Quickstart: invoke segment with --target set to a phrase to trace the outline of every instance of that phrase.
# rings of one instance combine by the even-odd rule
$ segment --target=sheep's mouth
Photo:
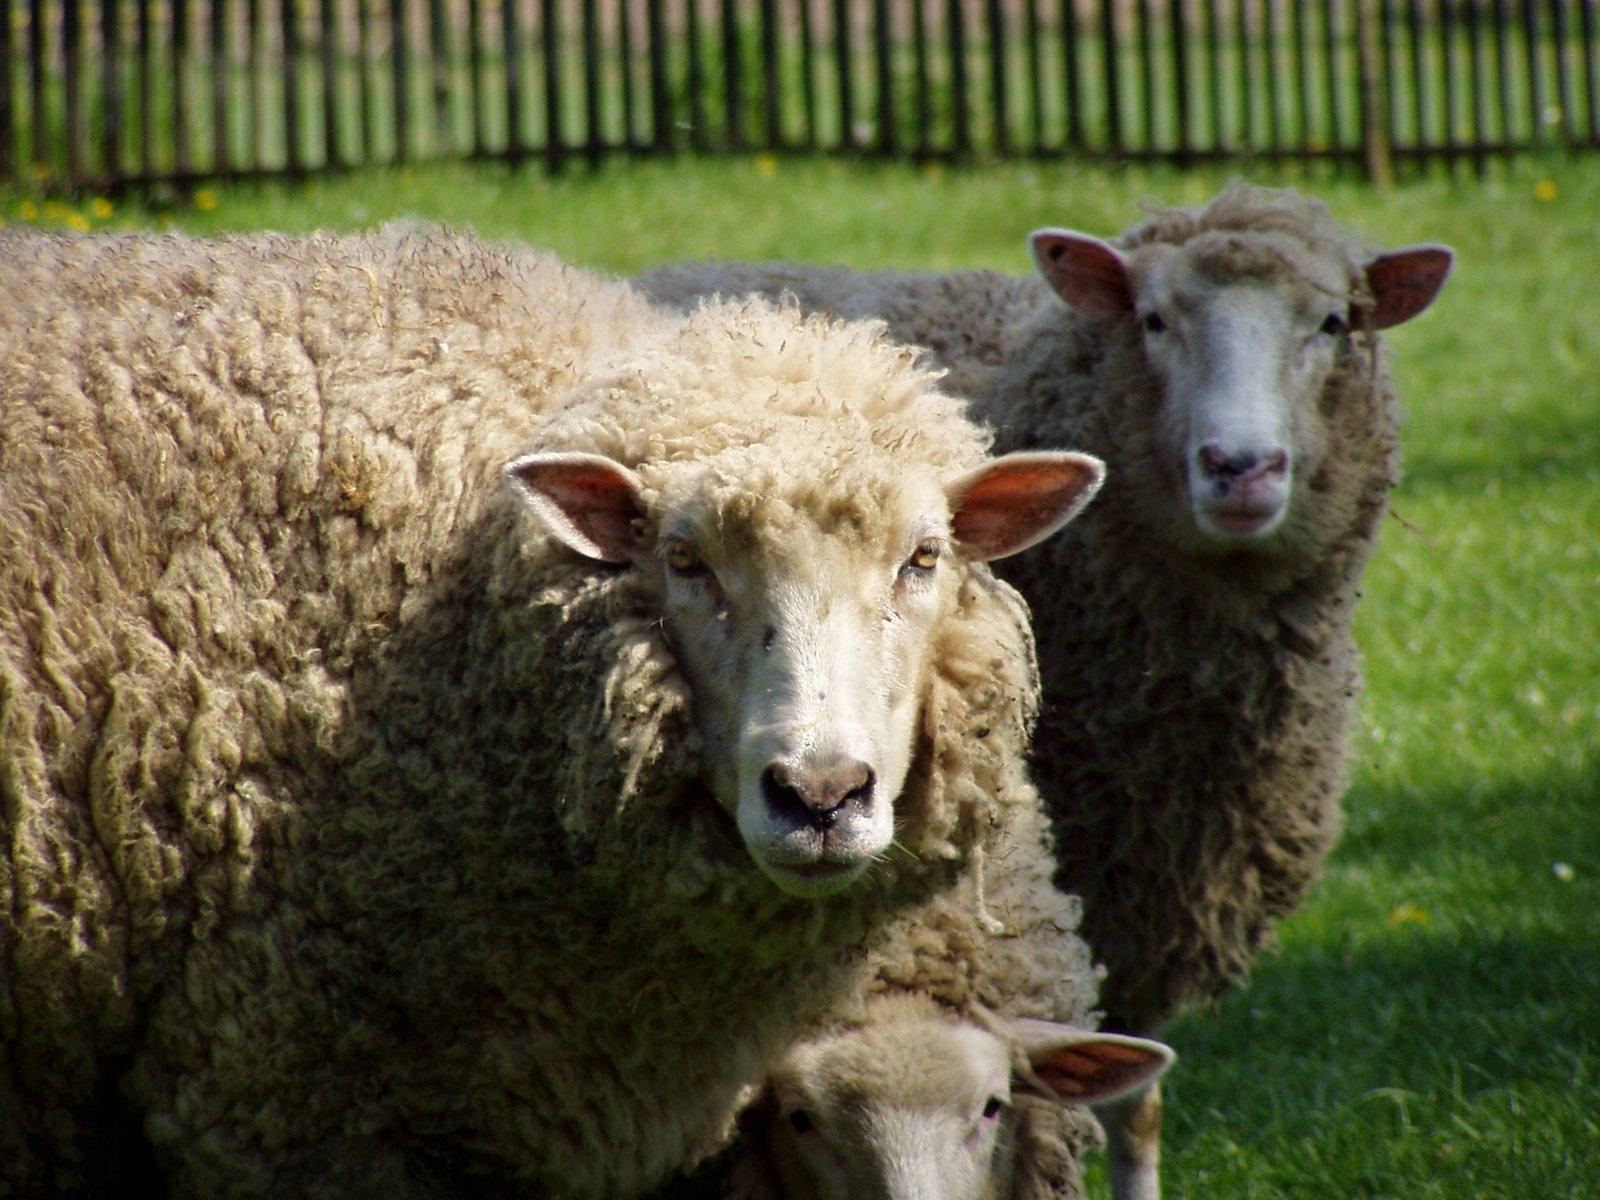
[[[813,857],[776,856],[770,854],[757,856],[757,860],[764,873],[785,893],[805,898],[818,898],[841,891],[857,879],[871,861],[870,857],[846,857],[821,854]]]

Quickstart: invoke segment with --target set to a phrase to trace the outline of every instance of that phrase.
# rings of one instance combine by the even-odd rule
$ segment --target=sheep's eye
[[[811,1132],[814,1128],[814,1124],[808,1112],[803,1109],[795,1109],[788,1114],[788,1121],[792,1129],[797,1133],[804,1134]]]
[[[1328,315],[1321,324],[1320,331],[1324,334],[1335,337],[1343,335],[1348,329],[1347,320],[1339,313],[1335,312]]]
[[[987,1099],[982,1111],[982,1115],[985,1120],[995,1120],[1006,1107],[1006,1101],[1000,1096],[992,1096]]]
[[[1142,325],[1146,332],[1153,334],[1158,334],[1166,331],[1167,326],[1160,314],[1152,310],[1144,315],[1142,319]]]
[[[665,550],[665,559],[669,568],[673,571],[682,574],[693,574],[703,569],[703,561],[697,548],[689,540],[678,538],[668,541]]]
[[[907,567],[920,572],[929,572],[935,568],[941,555],[941,544],[935,539],[926,539],[918,544],[906,563]]]

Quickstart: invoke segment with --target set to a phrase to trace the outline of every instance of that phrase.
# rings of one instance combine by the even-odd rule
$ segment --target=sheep
[[[1318,200],[1236,183],[1199,209],[1155,208],[1113,242],[1061,228],[1036,231],[1029,242],[1041,277],[1030,281],[987,271],[901,275],[798,266],[682,265],[643,276],[640,284],[663,304],[689,306],[704,294],[790,293],[807,309],[885,318],[894,337],[924,347],[1006,447],[1067,443],[1103,457],[1111,469],[1104,502],[1064,537],[1014,560],[1005,572],[1034,608],[1045,700],[1035,748],[1038,779],[1054,818],[1060,884],[1085,898],[1084,934],[1109,969],[1102,996],[1108,1029],[1153,1036],[1184,1008],[1214,1000],[1242,976],[1316,880],[1338,831],[1350,721],[1361,681],[1350,620],[1399,464],[1397,400],[1380,331],[1415,317],[1432,303],[1453,264],[1450,249],[1429,243],[1377,254],[1340,228]],[[1111,1144],[1114,1190],[1124,1200],[1156,1197],[1161,1098],[1157,1089],[1101,1111]]]
[[[875,323],[838,324],[748,301],[668,319],[622,283],[597,279],[544,255],[420,228],[353,237],[0,234],[0,809],[6,846],[0,857],[0,1193],[63,1196],[160,1190],[181,1197],[510,1195],[634,1197],[720,1147],[774,1055],[864,986],[864,951],[905,913],[965,883],[1021,812],[1038,806],[1023,759],[1038,692],[1025,605],[985,564],[1054,532],[1099,486],[1100,463],[1072,452],[988,456],[988,438]]]
[[[1084,1196],[1079,1168],[1083,1150],[1099,1144],[1098,1127],[1078,1110],[1148,1083],[1171,1065],[1172,1051],[1157,1041],[1091,1032],[1098,971],[1076,930],[1081,904],[1051,885],[1053,862],[1039,815],[1025,810],[1012,827],[1010,843],[981,881],[982,897],[943,894],[898,922],[871,957],[874,975],[865,1003],[796,1043],[770,1068],[762,1096],[741,1119],[742,1146],[728,1171],[727,1194],[740,1200],[807,1200],[882,1197],[931,1200],[1031,1200]]]

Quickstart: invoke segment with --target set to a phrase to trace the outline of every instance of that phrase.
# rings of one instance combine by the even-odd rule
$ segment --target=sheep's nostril
[[[842,756],[808,768],[778,761],[772,764],[761,775],[762,792],[771,815],[795,826],[806,825],[820,832],[833,828],[849,812],[870,809],[875,788],[875,773],[867,763]]]
[[[1198,455],[1200,466],[1206,475],[1219,481],[1252,479],[1265,475],[1282,473],[1288,466],[1288,454],[1284,449],[1276,447],[1268,451],[1244,450],[1227,453],[1218,443],[1208,442],[1200,448]]]

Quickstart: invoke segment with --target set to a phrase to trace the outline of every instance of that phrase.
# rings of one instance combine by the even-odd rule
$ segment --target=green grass
[[[1346,179],[1294,178],[1379,243],[1448,240],[1461,254],[1456,274],[1434,311],[1391,334],[1409,407],[1408,472],[1372,567],[1358,624],[1368,668],[1345,834],[1325,881],[1245,987],[1169,1031],[1183,1059],[1170,1079],[1166,1174],[1171,1197],[1600,1198],[1600,334],[1600,162],[1556,160],[1501,168],[1487,183],[1433,176],[1382,195]],[[552,181],[537,172],[432,168],[201,193],[205,207],[42,206],[35,198],[0,192],[0,217],[99,227],[351,229],[410,213],[546,245],[579,262],[619,273],[668,259],[708,255],[932,268],[981,265],[1023,271],[1025,232],[1046,223],[1109,233],[1127,222],[1141,196],[1194,203],[1213,191],[1224,175],[1013,165],[937,172],[799,160],[628,163]]]

